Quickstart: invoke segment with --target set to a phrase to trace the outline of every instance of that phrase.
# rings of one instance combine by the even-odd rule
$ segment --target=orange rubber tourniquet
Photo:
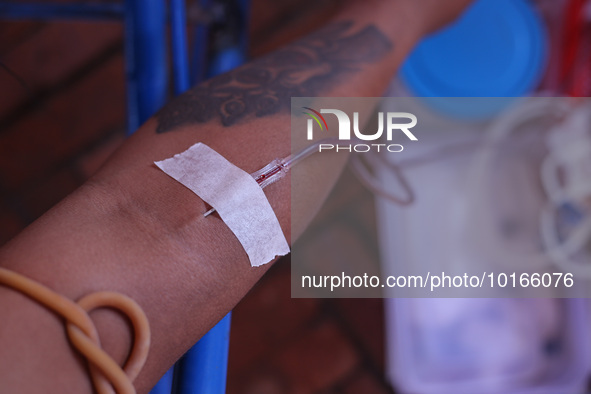
[[[40,284],[17,273],[0,267],[0,285],[5,285],[24,294],[64,318],[67,326],[67,333],[71,343],[88,361],[90,373],[94,386],[99,394],[113,393],[113,388],[117,393],[126,394],[136,392],[132,382],[138,375],[146,360],[150,344],[150,333],[148,320],[143,311],[135,301],[119,293],[106,291],[93,293],[83,297],[76,303]],[[134,342],[128,359],[122,369],[106,352],[101,349],[99,337],[95,327],[88,313],[94,309],[103,307],[117,309],[126,315],[131,321],[134,331]]]

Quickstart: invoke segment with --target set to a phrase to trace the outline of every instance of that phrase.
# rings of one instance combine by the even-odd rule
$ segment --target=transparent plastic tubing
[[[316,142],[310,145],[298,152],[281,159],[275,159],[261,169],[250,174],[262,189],[269,185],[276,182],[285,176],[293,166],[318,151],[318,147],[322,144],[337,143],[340,141],[336,138],[328,138]],[[206,217],[215,212],[215,208],[212,208],[203,215]]]

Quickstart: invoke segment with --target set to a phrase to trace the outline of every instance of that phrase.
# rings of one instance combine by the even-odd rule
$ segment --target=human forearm
[[[152,163],[183,151],[198,141],[204,142],[243,170],[252,172],[277,157],[283,157],[290,153],[289,104],[291,96],[380,96],[397,67],[424,29],[406,1],[349,3],[324,30],[246,66],[209,81],[174,101],[157,116],[146,123],[89,183],[53,209],[0,252],[2,265],[28,275],[74,300],[92,291],[107,289],[127,294],[138,302],[148,315],[153,335],[149,360],[136,383],[139,391],[146,391],[166,368],[240,300],[265,271],[267,267],[252,268],[238,241],[219,217],[202,217],[207,208],[200,198],[156,168]],[[27,345],[30,353],[46,359],[50,354],[65,362],[47,366],[43,372],[49,376],[67,368],[72,393],[89,389],[83,369],[73,361],[64,337],[59,335],[62,323],[37,306],[5,289],[1,289],[0,307],[12,313],[11,324],[0,330],[0,337],[5,351],[17,353],[22,344],[11,343],[10,338],[29,329],[32,321],[42,321],[50,328],[39,331]],[[93,314],[106,350],[121,362],[129,343],[125,322],[110,311]],[[289,241],[293,220],[300,219],[293,227],[297,234],[310,218],[302,214],[292,218],[290,208],[290,180],[285,179],[266,188],[265,192]],[[318,172],[311,173],[307,192],[312,191],[306,212],[313,212],[327,194],[344,162],[331,160]],[[27,383],[27,376],[40,373],[38,365],[29,365],[10,371],[10,364],[0,362],[0,374],[10,373],[14,382]]]

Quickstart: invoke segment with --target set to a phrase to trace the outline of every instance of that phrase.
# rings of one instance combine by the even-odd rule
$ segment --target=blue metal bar
[[[194,39],[191,62],[192,67],[191,80],[191,85],[195,85],[205,79],[208,67],[207,57],[209,38],[209,32],[210,26],[202,24],[198,24],[194,30]],[[210,9],[212,0],[199,0],[199,6],[203,9]]]
[[[2,2],[0,5],[0,16],[4,19],[41,19],[45,20],[52,19],[79,19],[102,20],[122,20],[125,10],[123,4],[117,3],[92,3],[70,4],[27,3],[18,2]]]
[[[234,0],[230,2],[234,9],[232,13],[234,17],[231,21],[226,22],[226,27],[229,31],[225,33],[230,35],[228,42],[222,48],[216,48],[216,53],[212,54],[211,58],[207,67],[206,77],[212,77],[218,74],[226,72],[242,64],[246,61],[247,55],[248,19],[249,14],[248,10],[249,0]]]
[[[174,367],[171,367],[166,373],[152,389],[149,394],[171,394],[171,390],[173,385],[173,379]]]
[[[166,13],[165,0],[125,0],[126,12],[126,44],[128,95],[128,132],[131,133],[135,130],[152,115],[163,106],[167,98],[167,72],[166,59],[167,55],[166,36]]]
[[[251,0],[237,0],[241,11],[242,21],[241,29],[242,29],[239,39],[239,48],[243,56],[244,63],[247,61],[248,55],[249,35],[248,35],[250,24],[250,4]]]
[[[178,368],[179,378],[177,382],[176,394],[221,394],[225,393],[228,358],[230,326],[231,320],[231,314],[229,313],[194,346],[182,357]]]
[[[135,14],[132,10],[133,2],[126,0],[125,26],[124,24],[125,33],[124,37],[125,43],[125,63],[127,106],[127,135],[133,133],[140,125],[138,109],[137,91],[138,91],[137,85],[136,68],[137,61],[135,57]]]
[[[181,94],[190,87],[187,48],[187,28],[185,6],[185,0],[170,0],[171,30],[172,62],[174,81],[174,91],[175,95]]]

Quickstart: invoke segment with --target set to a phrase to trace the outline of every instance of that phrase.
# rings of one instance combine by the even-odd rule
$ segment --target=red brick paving
[[[3,21],[0,25],[0,55],[4,56],[5,54],[10,52],[14,48],[18,48],[23,41],[36,34],[38,30],[43,28],[44,23],[36,21]]]
[[[359,361],[357,354],[353,345],[334,321],[327,319],[321,321],[304,331],[300,331],[290,343],[282,349],[277,356],[273,359],[286,377],[294,393],[305,393],[316,392],[328,388],[332,384],[345,378],[357,365]]]
[[[233,330],[231,334],[232,354],[230,366],[233,371],[239,371],[254,363],[261,361],[278,347],[283,346],[319,316],[319,308],[318,301],[314,299],[290,299],[290,278],[289,263],[287,259],[277,264],[283,266],[275,269],[245,297],[233,313],[234,322],[247,321],[257,323],[242,326],[240,330]]]
[[[4,55],[2,60],[5,65],[16,72],[26,82],[28,90],[24,88],[13,77],[6,73],[0,73],[0,84],[3,88],[3,93],[0,97],[0,117],[4,117],[38,91],[51,87],[58,81],[66,79],[68,75],[84,65],[91,58],[96,54],[101,52],[119,40],[122,33],[122,26],[117,23],[103,23],[93,24],[77,22],[47,24],[40,33],[22,41],[18,46]]]
[[[353,376],[344,386],[342,392],[344,394],[357,394],[361,393],[384,394],[388,394],[392,392],[390,388],[386,387],[378,378],[366,370],[362,370]]]
[[[123,61],[122,54],[106,60],[105,64],[78,84],[69,89],[51,97],[10,127],[4,128],[0,133],[0,178],[6,188],[13,190],[23,186],[28,180],[36,179],[47,170],[76,155],[79,151],[87,149],[105,134],[116,128],[121,129],[125,118],[125,99]]]

